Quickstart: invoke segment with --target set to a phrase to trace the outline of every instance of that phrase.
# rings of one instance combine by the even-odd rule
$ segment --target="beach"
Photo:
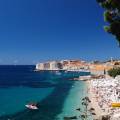
[[[90,81],[86,81],[86,82],[88,89],[88,96],[91,101],[91,102],[90,106],[95,109],[95,112],[96,116],[92,116],[95,118],[93,119],[97,119],[101,117],[100,116],[105,114],[101,109],[98,104],[97,98],[98,99],[97,97],[96,97],[92,88],[91,82]]]
[[[107,117],[108,119],[109,120],[118,120],[120,119],[120,115],[119,114],[120,110],[117,106],[117,108],[114,108],[110,105],[113,103],[118,103],[120,102],[120,98],[119,89],[120,91],[119,82],[119,77],[117,78],[118,77],[114,78],[116,79],[109,77],[100,79],[95,79],[87,80],[86,82],[88,89],[88,97],[90,98],[91,102],[91,108],[92,106],[95,110],[96,116],[95,114],[94,119],[102,119],[102,117]]]

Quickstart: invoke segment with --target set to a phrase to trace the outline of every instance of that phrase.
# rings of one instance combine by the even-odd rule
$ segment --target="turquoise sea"
[[[64,120],[63,118],[66,116],[70,116],[79,115],[75,109],[79,107],[83,107],[80,104],[82,98],[87,95],[86,90],[86,86],[84,82],[80,81],[77,81],[69,80],[74,77],[78,77],[80,75],[86,75],[90,73],[83,73],[85,72],[79,73],[69,73],[61,72],[61,74],[56,74],[56,72],[48,72],[44,71],[40,72],[34,72],[35,66],[0,66],[0,116],[0,120]],[[24,105],[30,102],[37,102],[38,104],[39,109],[37,110],[28,110]]]

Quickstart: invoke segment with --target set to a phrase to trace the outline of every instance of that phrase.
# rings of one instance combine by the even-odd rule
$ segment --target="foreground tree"
[[[120,67],[116,68],[113,68],[108,71],[108,73],[110,76],[115,78],[117,75],[120,75]]]
[[[105,9],[104,16],[105,21],[109,23],[109,25],[104,27],[105,31],[108,31],[106,32],[110,33],[115,36],[118,42],[118,43],[120,47],[120,0],[97,0],[98,3]]]

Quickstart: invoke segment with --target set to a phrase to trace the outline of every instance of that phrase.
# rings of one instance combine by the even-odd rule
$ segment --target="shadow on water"
[[[46,98],[40,102],[38,104],[39,110],[30,110],[26,109],[20,112],[10,115],[1,116],[0,119],[1,120],[57,120],[56,116],[60,113],[62,112],[62,110],[63,104],[68,94],[70,89],[71,89],[71,87],[74,83],[73,81],[69,81],[69,82],[64,80],[60,80],[63,81],[58,84],[57,85],[52,93]],[[16,106],[17,108],[17,105]]]

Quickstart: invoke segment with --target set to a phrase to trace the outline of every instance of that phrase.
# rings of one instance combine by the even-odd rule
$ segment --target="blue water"
[[[74,77],[81,75],[90,74],[88,73],[65,73],[63,72],[59,75],[54,72],[44,72],[46,71],[40,72],[34,72],[35,66],[0,66],[0,116],[0,120],[9,120],[7,119],[14,120],[56,120],[60,119],[62,120],[65,115],[69,115],[72,113],[77,114],[75,113],[74,113],[72,108],[79,106],[79,105],[78,101],[83,97],[84,97],[83,92],[86,88],[84,83],[82,82],[75,81],[69,80],[69,78]],[[26,109],[24,105],[32,101],[37,102],[38,104],[39,110],[35,111]]]

